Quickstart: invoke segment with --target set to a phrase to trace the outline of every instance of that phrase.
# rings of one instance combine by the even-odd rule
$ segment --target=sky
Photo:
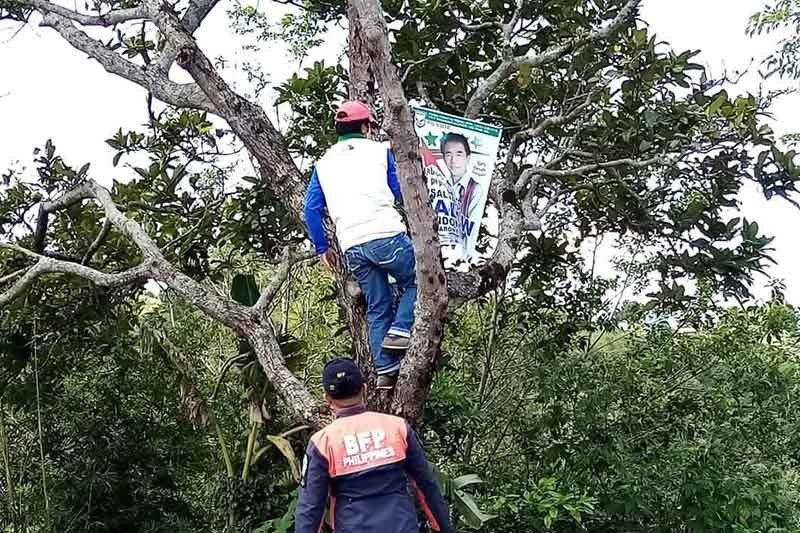
[[[750,69],[750,74],[744,77],[734,90],[740,93],[750,92],[757,93],[760,86],[767,89],[800,88],[800,82],[787,82],[772,78],[764,82],[757,73],[759,63],[775,49],[777,38],[772,36],[751,39],[744,34],[749,17],[766,3],[761,0],[645,0],[642,17],[661,40],[669,42],[677,49],[702,50],[696,60],[717,75]],[[796,274],[800,269],[800,248],[796,232],[800,226],[800,211],[781,199],[767,201],[754,184],[748,184],[741,196],[741,216],[757,221],[763,233],[775,237],[773,257],[777,263],[769,269],[769,275],[782,280],[787,284],[787,301],[800,305],[800,280]],[[800,95],[788,95],[777,102],[773,110],[775,120],[770,123],[777,135],[800,131]],[[766,279],[758,277],[755,295],[762,299],[767,297]]]
[[[104,143],[118,128],[129,129],[139,128],[146,120],[145,91],[125,80],[109,75],[95,62],[69,47],[53,30],[32,25],[21,28],[0,21],[0,125],[0,171],[12,166],[31,165],[33,149],[51,138],[70,164],[77,167],[91,161],[91,175],[103,184],[122,177],[128,171],[111,166],[113,151]],[[763,0],[645,0],[641,17],[659,37],[679,50],[698,49],[702,51],[696,60],[709,68],[714,75],[751,68],[752,72],[734,88],[738,93],[757,92],[760,85],[769,88],[793,87],[790,83],[773,79],[763,82],[755,72],[759,63],[777,46],[775,37],[747,38],[745,33],[748,17],[763,5]],[[794,232],[800,227],[800,211],[779,200],[766,201],[754,186],[748,186],[742,196],[742,216],[757,220],[765,233],[775,237],[773,258],[779,263],[771,268],[770,275],[785,280],[789,302],[800,304],[800,279],[792,275],[800,270],[800,252]],[[287,54],[277,46],[264,46],[245,57],[240,55],[241,40],[230,36],[225,11],[229,1],[223,1],[198,33],[198,40],[209,57],[234,57],[263,63],[274,84],[283,81],[299,68],[327,55],[328,61],[336,60],[344,44],[342,35],[331,35],[323,50],[315,52],[302,66],[288,59]],[[800,95],[791,95],[776,103],[773,127],[778,134],[800,131]],[[186,81],[185,74],[175,67],[172,73],[174,81]],[[760,278],[757,295],[765,297],[765,280]],[[266,91],[260,101],[268,106],[272,92]],[[233,76],[233,68],[224,75]]]

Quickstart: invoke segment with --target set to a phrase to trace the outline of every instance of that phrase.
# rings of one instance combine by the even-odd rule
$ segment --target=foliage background
[[[428,404],[423,434],[431,458],[448,480],[475,473],[484,481],[468,486],[479,511],[464,506],[464,494],[451,494],[460,531],[470,529],[472,515],[485,517],[484,531],[800,531],[798,315],[776,287],[771,301],[757,306],[748,301],[753,276],[770,262],[769,240],[754,223],[734,215],[743,182],[755,182],[766,195],[793,199],[798,172],[795,155],[762,126],[772,95],[738,95],[726,90],[694,63],[694,54],[673,50],[640,28],[624,33],[621,42],[580,55],[574,69],[559,63],[546,70],[521,70],[490,103],[488,117],[515,133],[524,118],[553,109],[597,77],[617,78],[621,94],[604,88],[593,117],[580,132],[559,128],[533,148],[546,152],[574,137],[581,147],[634,157],[681,150],[687,142],[708,152],[673,173],[592,174],[583,182],[567,175],[560,186],[576,188],[550,215],[550,230],[524,239],[524,257],[505,288],[460,309],[448,325],[444,357]],[[164,291],[153,295],[141,287],[109,291],[55,275],[0,313],[0,445],[2,468],[0,527],[8,531],[287,531],[296,488],[291,457],[301,455],[308,433],[287,418],[244,344]],[[108,133],[114,164],[132,167],[132,178],[114,184],[114,198],[147,227],[183,271],[234,296],[253,279],[261,287],[274,269],[268,259],[282,243],[303,238],[280,204],[226,159],[226,151],[239,149],[229,133],[200,112],[158,108],[147,127]],[[293,370],[315,389],[322,361],[350,346],[333,295],[332,281],[316,267],[296,268],[271,316]],[[347,74],[343,68],[318,62],[279,85],[279,100],[294,113],[286,129],[287,144],[298,157],[316,158],[333,140],[329,127],[331,106],[344,89]],[[91,170],[48,143],[36,152],[35,176],[11,171],[3,175],[1,232],[26,244],[30,236],[14,232],[29,207],[68,188]],[[425,79],[447,80],[430,90],[434,98],[458,112],[479,65],[498,52],[493,32],[479,32],[458,50],[440,54],[410,71],[408,86]],[[300,57],[317,41],[321,25],[340,14],[340,3],[321,1],[305,14],[272,22],[256,9],[234,3],[229,8],[232,29],[261,43],[280,38]],[[398,28],[396,54],[401,62],[415,62],[456,29],[439,4],[419,4],[413,14],[395,2],[386,4]],[[55,221],[50,242],[58,254],[75,255],[88,248],[100,219],[98,211],[69,211]],[[531,37],[541,47],[592,24],[609,5],[601,1],[587,16],[575,15],[573,1],[539,3],[558,24]],[[623,235],[619,277],[602,277],[578,249],[609,234]],[[106,269],[120,269],[138,261],[137,252],[117,236],[93,260]],[[754,19],[754,32],[794,22],[789,1]],[[491,1],[487,12],[471,12],[474,18],[500,16],[505,6]],[[3,252],[3,276],[19,267],[19,260]],[[256,68],[245,67],[256,92],[263,81]],[[613,297],[623,289],[645,296],[629,302]],[[675,182],[686,185],[678,191],[656,185]]]

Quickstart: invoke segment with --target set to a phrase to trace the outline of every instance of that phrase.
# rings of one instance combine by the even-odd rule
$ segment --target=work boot
[[[387,334],[382,343],[382,348],[389,350],[403,351],[408,349],[410,342],[410,338],[406,336],[402,336],[389,333],[391,334]]]
[[[394,388],[397,381],[398,376],[398,372],[386,374],[379,375],[377,379],[376,389],[381,390],[390,390]]]

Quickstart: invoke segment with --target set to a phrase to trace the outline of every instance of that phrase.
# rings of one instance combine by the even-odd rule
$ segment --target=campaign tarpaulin
[[[469,260],[474,256],[479,231],[487,199],[502,132],[500,128],[476,121],[423,108],[414,108],[416,132],[420,140],[420,146],[430,199],[438,223],[440,244],[447,265],[455,265],[460,261]]]

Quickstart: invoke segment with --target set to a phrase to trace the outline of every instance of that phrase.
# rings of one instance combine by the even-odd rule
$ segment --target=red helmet
[[[346,123],[368,121],[375,121],[374,117],[370,108],[367,104],[359,101],[347,101],[342,104],[337,111],[335,117],[336,123]]]

